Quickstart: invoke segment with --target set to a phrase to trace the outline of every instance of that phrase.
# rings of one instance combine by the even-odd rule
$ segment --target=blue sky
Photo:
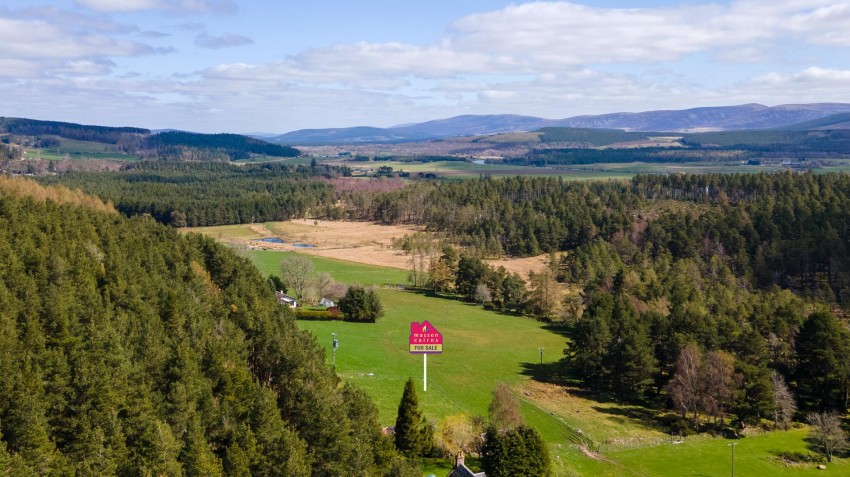
[[[0,115],[119,126],[183,129],[204,132],[285,132],[297,129],[364,125],[385,126],[443,118],[461,114],[522,114],[556,119],[585,114],[726,105],[756,102],[769,105],[816,102],[850,102],[850,2],[829,0],[629,1],[560,2],[513,2],[486,0],[402,2],[396,0],[283,2],[214,0],[74,0],[49,2],[5,0],[0,9]]]

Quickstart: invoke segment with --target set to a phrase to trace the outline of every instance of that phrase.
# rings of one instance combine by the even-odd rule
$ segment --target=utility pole
[[[538,348],[540,355],[540,363],[542,366],[543,362],[543,352],[545,348],[546,347],[540,347]]]
[[[738,443],[730,443],[729,446],[731,447],[732,469],[732,477],[734,477],[735,473],[734,460],[735,452],[734,454],[734,449],[737,444]]]

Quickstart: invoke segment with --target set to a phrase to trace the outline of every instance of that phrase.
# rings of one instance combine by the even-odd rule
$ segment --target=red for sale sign
[[[438,354],[443,352],[443,335],[426,320],[421,323],[415,322],[411,322],[411,330],[409,340],[409,352],[413,354]]]

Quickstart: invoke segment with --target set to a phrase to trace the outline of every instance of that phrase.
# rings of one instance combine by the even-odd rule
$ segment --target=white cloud
[[[253,40],[244,36],[229,33],[218,36],[210,36],[204,33],[195,38],[195,44],[203,48],[216,49],[248,45],[253,43]]]
[[[234,11],[236,7],[232,1],[226,0],[76,0],[74,4],[94,11],[110,13],[129,12],[152,10],[161,10],[177,12],[189,12],[222,13]]]
[[[47,60],[43,65],[46,70],[51,66],[50,60],[77,59],[100,57],[125,57],[156,53],[156,49],[144,44],[132,41],[113,38],[107,35],[82,32],[64,29],[38,20],[25,20],[0,18],[0,55],[7,60],[16,60],[22,64],[29,63],[36,65]],[[26,68],[17,70],[26,75]]]
[[[78,0],[74,2],[78,5],[92,10],[104,12],[124,12],[165,8],[165,3],[158,0]]]

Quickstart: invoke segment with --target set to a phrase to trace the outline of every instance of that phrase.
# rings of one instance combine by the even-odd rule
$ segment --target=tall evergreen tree
[[[428,433],[426,429],[429,425],[425,421],[419,408],[414,382],[410,377],[406,383],[398,409],[395,427],[395,447],[407,457],[419,457],[430,451],[432,443],[427,441]]]
[[[848,375],[848,344],[847,333],[832,314],[827,312],[818,312],[809,316],[803,324],[796,338],[797,364],[796,374],[798,403],[801,410],[822,412],[839,411],[843,412],[847,409],[846,390]]]

